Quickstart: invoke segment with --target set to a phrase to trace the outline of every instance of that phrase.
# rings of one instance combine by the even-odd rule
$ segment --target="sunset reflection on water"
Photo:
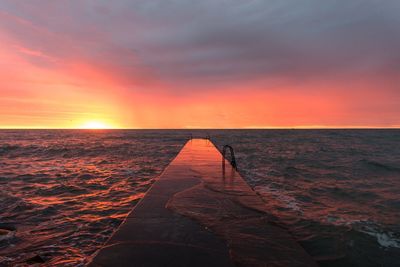
[[[0,229],[4,222],[16,228],[14,237],[0,241],[0,264],[25,264],[38,255],[50,266],[77,266],[86,262],[87,258],[104,243],[150,186],[153,178],[158,175],[179,150],[185,137],[166,137],[162,140],[152,132],[92,131],[56,130],[58,131],[0,131],[1,146],[0,177],[1,190],[0,195]]]
[[[344,266],[371,266],[388,262],[399,263],[400,235],[399,201],[400,147],[399,130],[209,130],[205,131],[177,130],[152,131],[120,130],[93,131],[89,130],[45,130],[41,131],[0,131],[0,162],[0,228],[16,229],[15,233],[0,241],[0,264],[15,264],[40,254],[50,266],[77,266],[86,262],[88,257],[101,247],[162,171],[190,137],[205,137],[210,134],[212,142],[220,149],[227,143],[234,147],[240,174],[263,197],[269,214],[277,217],[310,254],[321,263],[335,262]],[[225,180],[218,157],[218,166],[221,170],[220,185],[232,191],[232,168],[225,168]]]

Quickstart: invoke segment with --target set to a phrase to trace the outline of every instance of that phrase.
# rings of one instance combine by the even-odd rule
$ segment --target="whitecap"
[[[261,195],[264,196],[273,197],[274,199],[279,201],[284,207],[294,211],[302,212],[302,210],[299,204],[295,198],[286,193],[286,192],[271,188],[268,186],[259,186],[254,189]]]
[[[376,238],[380,246],[388,248],[390,247],[395,248],[400,248],[400,239],[396,237],[394,233],[389,231],[386,232],[378,229],[375,227],[370,226],[366,226],[359,230],[360,231]]]

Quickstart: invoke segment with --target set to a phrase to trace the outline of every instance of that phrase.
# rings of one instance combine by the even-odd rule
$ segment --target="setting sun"
[[[85,123],[79,128],[84,129],[110,129],[114,128],[112,126],[100,121],[89,121]]]

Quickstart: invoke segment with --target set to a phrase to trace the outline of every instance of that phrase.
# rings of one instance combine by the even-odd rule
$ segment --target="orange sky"
[[[203,26],[201,18],[191,20],[190,30],[176,28],[193,10],[174,7],[176,21],[170,20],[167,10],[156,8],[150,12],[163,12],[158,21],[150,19],[147,13],[124,13],[124,7],[110,4],[106,6],[89,6],[75,14],[80,7],[78,2],[67,8],[51,4],[45,12],[24,1],[4,2],[0,7],[0,128],[80,128],[94,126],[116,128],[239,128],[314,127],[400,127],[400,78],[397,58],[392,56],[391,48],[382,46],[385,42],[368,44],[358,50],[350,51],[344,38],[352,33],[339,29],[344,31],[326,44],[318,33],[288,31],[282,33],[271,28],[266,33],[262,27],[253,36],[245,30],[237,31],[238,25],[251,22],[232,19],[227,15],[225,20],[218,17],[219,23],[225,23],[223,36],[214,34],[213,23]],[[370,22],[380,34],[383,30],[378,18]],[[369,35],[360,34],[351,44],[366,40]],[[359,32],[361,27],[350,20],[349,25]],[[257,19],[269,20],[267,12]],[[242,7],[231,12],[249,12]],[[211,21],[217,23],[217,17],[208,14]],[[140,22],[146,30],[133,26]],[[260,34],[267,37],[264,46]],[[116,19],[108,24],[107,16]],[[310,13],[320,15],[318,9]],[[361,19],[369,14],[360,13]],[[132,27],[120,28],[131,23]]]

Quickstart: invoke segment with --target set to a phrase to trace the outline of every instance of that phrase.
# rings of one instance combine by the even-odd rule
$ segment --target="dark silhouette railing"
[[[224,145],[222,153],[223,159],[222,159],[224,164],[224,159],[226,159],[226,153],[227,149],[229,149],[231,156],[231,158],[230,162],[233,167],[233,168],[237,170],[237,165],[234,152],[233,148],[229,145]]]

